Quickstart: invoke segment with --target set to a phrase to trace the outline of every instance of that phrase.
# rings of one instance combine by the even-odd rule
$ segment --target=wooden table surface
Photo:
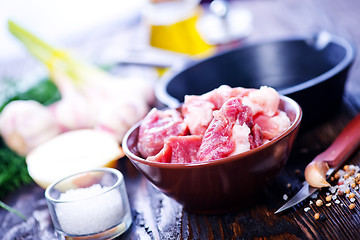
[[[274,211],[285,203],[284,194],[291,197],[300,189],[304,180],[303,172],[306,165],[318,154],[328,147],[342,129],[360,110],[360,67],[357,59],[349,74],[345,92],[343,106],[340,112],[314,128],[306,130],[300,132],[291,155],[285,168],[275,181],[268,183],[266,188],[257,201],[248,208],[219,215],[197,215],[183,211],[182,206],[155,189],[144,177],[140,175],[126,158],[119,160],[119,168],[125,175],[126,185],[132,211],[133,223],[128,231],[117,239],[360,239],[360,198],[356,197],[355,208],[351,210],[347,207],[351,202],[344,196],[339,196],[340,204],[333,203],[330,207],[323,206],[318,207],[307,200],[283,213],[274,216]],[[233,3],[248,9],[254,14],[254,32],[245,40],[249,42],[298,35],[311,35],[323,29],[340,35],[351,40],[359,49],[360,43],[360,31],[358,26],[360,21],[360,2],[355,0],[339,1],[316,0],[288,1],[238,1]],[[0,208],[0,239],[56,239],[44,196],[44,190],[34,184],[30,184],[7,196],[3,201],[20,211],[27,217],[26,221]],[[349,159],[348,164],[360,165],[360,150]],[[319,193],[318,199],[325,199],[326,189]],[[316,221],[313,216],[315,212],[319,212],[321,217]],[[304,211],[305,207],[311,208],[308,212]]]

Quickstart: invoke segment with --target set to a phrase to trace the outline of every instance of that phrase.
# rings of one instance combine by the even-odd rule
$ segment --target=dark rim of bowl
[[[125,135],[123,139],[122,146],[124,153],[132,160],[151,166],[161,168],[188,168],[205,167],[215,165],[219,165],[236,160],[240,157],[246,156],[257,152],[263,149],[275,144],[279,141],[287,136],[297,128],[300,124],[302,117],[302,110],[300,106],[297,102],[290,98],[282,95],[280,95],[280,99],[285,102],[291,104],[296,111],[296,115],[290,127],[284,132],[279,136],[264,144],[260,146],[242,153],[227,157],[219,159],[206,161],[202,162],[192,163],[164,163],[147,161],[147,160],[136,155],[131,152],[127,145],[128,137],[141,125],[141,121],[136,124],[129,129]]]
[[[180,103],[176,98],[172,96],[167,93],[166,88],[169,82],[176,76],[181,73],[185,71],[189,68],[210,60],[214,58],[217,58],[227,54],[235,50],[243,49],[247,48],[254,47],[264,44],[269,44],[277,42],[303,41],[310,45],[315,45],[318,39],[321,34],[325,34],[328,38],[326,44],[322,48],[326,47],[329,43],[334,43],[344,48],[346,53],[343,59],[334,67],[320,75],[316,77],[310,79],[299,84],[279,90],[280,95],[286,95],[304,90],[322,82],[334,76],[343,70],[351,65],[355,58],[355,49],[354,45],[345,39],[336,35],[326,32],[320,32],[312,38],[296,37],[277,40],[259,42],[246,45],[242,46],[238,48],[226,51],[223,52],[202,60],[197,61],[183,62],[180,63],[169,70],[168,70],[158,82],[155,87],[155,94],[158,100],[162,103],[170,107],[177,107]]]

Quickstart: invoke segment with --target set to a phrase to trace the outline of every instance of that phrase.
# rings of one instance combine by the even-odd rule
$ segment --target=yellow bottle
[[[213,46],[207,43],[201,36],[197,30],[197,22],[202,10],[199,5],[199,0],[150,0],[150,2],[147,14],[147,19],[150,26],[149,39],[150,45],[154,47],[191,55],[199,58],[209,56],[215,51]]]

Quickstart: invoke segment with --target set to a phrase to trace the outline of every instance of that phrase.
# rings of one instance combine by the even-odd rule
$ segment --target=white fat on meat
[[[259,125],[261,127],[264,139],[266,139],[270,140],[278,136],[288,129],[290,127],[291,123],[291,122],[289,118],[285,112],[281,111],[280,110],[276,116],[270,117],[264,115],[260,115],[258,116],[254,119],[254,123]]]
[[[208,101],[200,99],[199,97],[188,96],[182,110],[184,117],[184,123],[188,126],[189,130],[192,135],[203,135],[205,132],[213,117],[212,113],[215,108],[214,104]]]
[[[232,140],[233,140],[235,144],[235,148],[234,150],[229,156],[235,155],[246,151],[250,150],[250,144],[249,139],[250,129],[245,123],[241,125],[237,124],[235,124],[232,130]]]
[[[250,107],[254,115],[261,113],[265,115],[270,117],[274,116],[277,112],[280,101],[279,95],[277,91],[271,87],[263,86],[258,90],[257,90],[250,92],[248,96],[243,97],[242,101],[244,105],[246,105]]]

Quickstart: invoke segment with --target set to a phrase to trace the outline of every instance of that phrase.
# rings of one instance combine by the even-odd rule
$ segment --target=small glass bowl
[[[128,229],[132,222],[131,212],[123,176],[121,172],[112,168],[100,168],[74,174],[60,180],[52,184],[46,189],[45,194],[46,199],[52,220],[59,239],[71,239],[75,240],[94,239],[111,239],[120,235]]]

